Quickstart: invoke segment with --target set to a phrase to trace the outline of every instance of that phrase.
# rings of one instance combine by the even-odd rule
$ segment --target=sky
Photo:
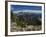
[[[36,12],[38,12],[36,11],[41,12],[42,8],[41,6],[30,6],[26,5],[28,6],[24,5],[11,5],[11,9],[13,12],[17,12],[15,11],[19,12],[23,10],[24,12],[24,10],[27,11],[27,10],[30,11]]]
[[[25,10],[23,9],[30,10],[41,10],[41,6],[32,6],[20,5],[11,5],[11,8],[14,10]]]

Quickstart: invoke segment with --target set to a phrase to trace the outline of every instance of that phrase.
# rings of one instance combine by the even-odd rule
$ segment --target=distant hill
[[[16,14],[15,12],[14,15],[18,16],[16,17],[21,17],[25,19],[23,20],[31,20],[29,19],[33,20],[31,19],[36,19],[40,18],[41,19],[42,14],[40,13],[32,13],[26,12],[22,13],[24,12],[20,12]]]

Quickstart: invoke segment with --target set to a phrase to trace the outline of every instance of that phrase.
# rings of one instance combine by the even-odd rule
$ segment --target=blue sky
[[[42,7],[40,6],[33,6],[21,5],[11,5],[11,11],[12,9],[13,13],[24,12],[29,12],[32,13],[30,12],[37,13],[42,13]]]
[[[20,5],[11,5],[11,9],[12,11],[23,10],[42,10],[41,6],[32,6]]]

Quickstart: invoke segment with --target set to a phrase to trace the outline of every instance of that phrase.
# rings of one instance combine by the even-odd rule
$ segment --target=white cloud
[[[40,10],[20,10],[16,11],[13,11],[13,13],[25,12],[36,13],[42,13],[42,11]]]

